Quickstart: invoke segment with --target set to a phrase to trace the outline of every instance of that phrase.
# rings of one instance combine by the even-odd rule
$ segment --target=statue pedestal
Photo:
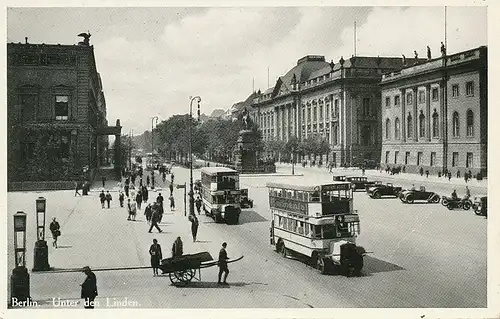
[[[249,173],[275,173],[276,171],[274,164],[259,165],[259,162],[256,149],[256,141],[252,131],[250,130],[241,130],[239,133],[239,137],[237,143],[237,147],[234,153],[235,164],[235,168],[240,174]]]

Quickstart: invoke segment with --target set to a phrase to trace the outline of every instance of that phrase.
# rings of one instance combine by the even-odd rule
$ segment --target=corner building
[[[120,140],[121,128],[118,119],[116,127],[108,127],[106,117],[106,104],[100,76],[96,68],[93,46],[80,42],[79,45],[55,45],[20,43],[8,43],[7,48],[7,99],[8,131],[8,180],[10,189],[22,189],[22,186],[12,186],[23,182],[44,182],[42,189],[74,187],[71,181],[86,179],[91,179],[100,165],[105,165],[108,146],[108,135],[115,135]],[[115,167],[121,165],[115,155]]]
[[[406,172],[419,172],[421,168],[431,174],[447,171],[451,172],[453,177],[457,177],[457,170],[462,178],[465,172],[471,171],[473,175],[480,173],[487,176],[487,47],[481,47],[451,55],[446,55],[417,64],[405,67],[398,71],[384,74],[380,85],[382,92],[382,143],[381,162],[383,167],[403,166]]]
[[[345,60],[341,58],[337,63],[325,61],[324,56],[308,55],[298,60],[297,65],[278,79],[275,86],[257,95],[252,106],[255,110],[252,116],[260,126],[264,140],[276,140],[286,143],[291,136],[295,136],[301,141],[311,137],[323,138],[330,144],[331,152],[320,157],[323,163],[332,162],[339,166],[345,163],[349,165],[358,163],[365,159],[379,160],[381,145],[381,131],[380,127],[381,115],[380,105],[381,97],[379,85],[382,74],[400,69],[403,64],[402,58],[386,57],[366,57],[358,56]]]

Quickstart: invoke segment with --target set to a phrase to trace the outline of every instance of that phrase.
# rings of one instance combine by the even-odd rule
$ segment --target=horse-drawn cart
[[[215,266],[219,263],[213,259],[209,252],[202,252],[200,253],[183,255],[178,257],[166,258],[161,261],[160,270],[161,268],[163,274],[169,273],[168,274],[173,285],[185,285],[195,279],[201,282],[201,269]],[[236,259],[226,261],[229,263],[240,260],[244,257],[242,256]]]

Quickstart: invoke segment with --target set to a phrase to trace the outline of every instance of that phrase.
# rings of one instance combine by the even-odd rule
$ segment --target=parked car
[[[354,191],[359,190],[366,190],[367,185],[373,185],[377,182],[373,181],[368,181],[367,177],[363,176],[352,176],[350,177],[346,177],[345,180],[351,183],[351,187]],[[378,183],[382,183],[380,182],[378,182]]]
[[[241,189],[241,191],[240,204],[241,208],[253,208],[253,200],[249,199],[248,194],[248,189]]]
[[[354,163],[353,166],[356,167],[368,169],[375,169],[378,167],[378,163],[376,161],[367,159],[364,159],[364,160],[357,162]]]
[[[483,216],[487,216],[487,195],[478,195],[476,196],[475,196],[473,201],[472,208],[473,208],[476,215]]]
[[[419,190],[414,189],[406,190],[402,191],[399,196],[400,200],[404,203],[407,203],[412,204],[415,200],[420,201],[426,201],[429,203],[439,203],[440,201],[440,196],[437,194],[433,192],[426,191],[425,187],[421,186]]]
[[[393,184],[392,183],[388,183],[384,185],[383,184],[377,185],[371,185],[367,187],[367,194],[372,198],[373,198],[377,199],[382,197],[383,196],[393,196],[398,197],[401,191],[402,191],[402,187],[393,186]]]

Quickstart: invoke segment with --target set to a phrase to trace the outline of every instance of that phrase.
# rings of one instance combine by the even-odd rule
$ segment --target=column
[[[426,92],[425,96],[426,100],[426,133],[427,141],[431,141],[432,136],[431,127],[432,120],[432,116],[430,108],[431,94],[431,88],[430,84],[426,84]]]
[[[412,106],[413,126],[413,130],[414,136],[413,138],[416,143],[418,140],[418,120],[417,103],[418,87],[413,87],[412,90],[413,94],[412,99]]]
[[[407,135],[406,132],[407,128],[406,105],[406,89],[402,88],[404,89],[400,89],[400,93],[401,95],[400,99],[401,105],[401,134],[402,142],[406,142]],[[383,119],[384,124],[385,123],[385,119]],[[385,134],[385,132],[382,133]]]

